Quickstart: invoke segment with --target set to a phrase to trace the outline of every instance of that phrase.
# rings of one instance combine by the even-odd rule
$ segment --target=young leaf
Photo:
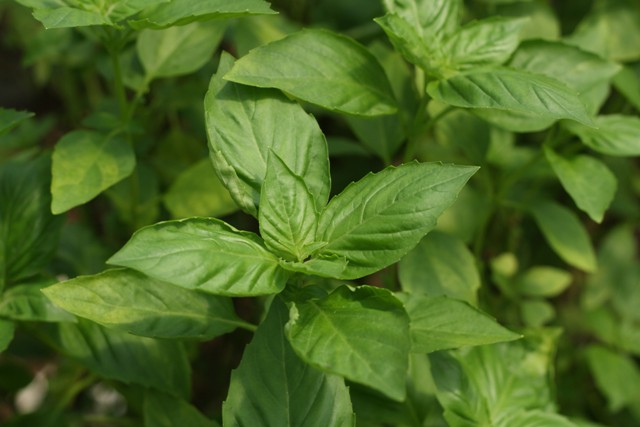
[[[442,50],[445,54],[449,65],[456,69],[463,69],[475,67],[480,65],[501,64],[507,60],[518,46],[520,31],[526,22],[524,18],[494,18],[473,22],[461,28],[444,41]]]
[[[72,7],[55,7],[57,8],[39,9],[35,9],[32,15],[43,24],[46,29],[61,28],[67,28],[100,25],[113,25],[113,22],[107,17],[98,12],[84,10]]]
[[[0,317],[4,317],[15,320],[24,321],[57,322],[75,322],[75,317],[51,303],[41,292],[42,288],[52,284],[52,281],[47,280],[39,282],[19,285],[12,287],[0,296]]]
[[[597,265],[594,250],[586,230],[576,215],[565,207],[554,202],[540,200],[530,210],[548,243],[561,258],[571,265],[588,272],[596,271]]]
[[[138,230],[124,247],[109,259],[107,263],[131,268],[142,272],[151,277],[189,289],[196,289],[220,295],[237,296],[271,294],[278,293],[284,288],[288,275],[278,264],[278,259],[265,248],[260,238],[252,233],[239,231],[220,220],[203,218],[191,218],[189,219],[163,222]]]
[[[613,200],[617,186],[616,176],[609,170],[605,164],[593,157],[584,155],[580,155],[570,159],[565,158],[555,153],[552,149],[545,147],[544,153],[553,170],[564,188],[572,198],[578,207],[589,215],[594,221],[601,223],[605,212]]]
[[[55,146],[52,158],[52,176],[51,191],[52,197],[51,210],[54,214],[58,214],[89,201],[106,189],[130,175],[133,171],[136,163],[134,151],[130,143],[116,136],[107,135],[93,131],[80,130],[71,132],[65,135]]]
[[[423,163],[410,163],[396,167],[389,167],[376,174],[369,174],[359,181],[350,185],[340,194],[332,199],[320,216],[316,241],[328,243],[318,251],[316,255],[327,257],[335,256],[347,258],[349,264],[339,278],[350,279],[361,277],[379,270],[399,260],[421,240],[435,226],[437,217],[452,204],[461,188],[478,168],[472,167]]]
[[[612,412],[616,412],[626,406],[637,405],[640,401],[640,371],[633,359],[623,354],[618,353],[601,346],[593,345],[588,348],[586,354],[589,365],[599,389],[603,392],[607,399],[609,404],[609,408]]]
[[[343,285],[325,298],[297,303],[292,303],[289,322],[286,327],[288,337],[296,353],[309,364],[373,388],[393,399],[399,401],[403,400],[406,392],[405,383],[410,345],[409,319],[400,302],[387,290],[366,286],[362,286],[352,289]]]
[[[155,78],[172,77],[191,73],[197,70],[211,60],[212,56],[223,36],[226,28],[226,22],[216,22],[200,23],[196,22],[185,26],[173,27],[161,30],[147,30],[141,31],[137,39],[136,47],[138,55],[145,71],[145,80],[149,82]]]
[[[302,178],[291,171],[283,161],[272,151],[267,160],[267,171],[261,193],[259,217],[260,233],[268,247],[283,258],[295,261],[304,261],[310,253],[310,245],[314,243],[317,225],[318,215],[314,203],[314,199]]]
[[[6,319],[0,318],[0,355],[7,348],[13,339],[15,330],[15,326],[14,322]]]
[[[434,296],[444,295],[463,300],[475,305],[477,300],[476,293],[480,286],[480,277],[472,254],[462,241],[448,234],[434,230],[426,236],[416,247],[400,260],[398,267],[399,280],[404,291],[417,294],[424,293]]]
[[[13,110],[13,109],[0,108],[0,136],[4,134],[9,131],[16,126],[21,122],[29,118],[34,116],[34,114],[29,112]]]
[[[315,119],[309,115],[296,103],[289,100],[279,91],[254,88],[223,81],[222,76],[233,66],[232,56],[223,53],[217,74],[212,78],[205,100],[205,113],[211,157],[218,174],[236,202],[243,210],[257,217],[261,188],[267,169],[267,159],[271,151],[278,155],[292,172],[302,178],[313,196],[316,209],[321,210],[326,203],[330,190],[329,166],[326,141]]]
[[[177,397],[187,399],[189,395],[190,371],[186,352],[181,342],[140,337],[112,329],[108,329],[80,318],[78,323],[60,323],[56,334],[51,336],[61,352],[78,361],[96,373],[107,378],[157,389]]]
[[[415,293],[411,294],[396,294],[403,303],[411,321],[410,327],[412,344],[411,351],[417,353],[429,353],[440,350],[497,343],[521,338],[521,335],[510,331],[499,324],[488,315],[465,302],[442,296],[434,297],[424,294]]]
[[[537,297],[555,297],[564,291],[571,283],[573,279],[572,274],[564,270],[553,267],[543,266],[537,266],[529,269],[517,280],[516,285],[519,292],[523,295]]]
[[[398,15],[411,25],[418,33],[422,39],[426,40],[429,45],[437,42],[454,32],[459,25],[459,21],[461,14],[461,4],[460,0],[384,0],[383,2],[387,11]]]
[[[277,88],[295,97],[334,111],[361,116],[373,116],[391,114],[397,111],[395,99],[389,82],[381,66],[372,54],[354,40],[326,30],[303,30],[285,38],[257,48],[238,60],[230,72],[225,75],[225,79],[238,83],[267,88]]]
[[[226,19],[244,16],[271,14],[276,14],[269,7],[269,3],[262,0],[172,0],[168,2],[143,10],[138,19],[128,22],[134,29],[151,28],[162,28],[187,24],[191,22],[225,18]]]
[[[605,115],[596,117],[595,122],[596,127],[589,127],[574,123],[565,123],[566,127],[580,138],[582,142],[590,148],[601,153],[613,156],[640,156],[640,150],[640,118],[634,116],[630,116],[615,114],[610,115]]]
[[[76,315],[108,327],[118,329],[142,336],[164,338],[190,338],[209,339],[227,333],[244,324],[236,315],[229,299],[185,289],[156,280],[130,270],[117,269],[90,276],[81,276],[49,287],[43,290],[44,294],[58,306]]]
[[[577,93],[559,81],[539,74],[499,67],[487,67],[474,69],[443,80],[434,81],[428,84],[427,92],[435,99],[454,106],[466,108],[493,109],[532,115],[544,119],[571,119],[591,126],[593,123]]]
[[[273,426],[292,427],[297,426],[322,427],[326,426],[347,427],[354,426],[355,421],[348,390],[342,378],[321,372],[303,362],[295,353],[286,339],[283,330],[284,326],[288,319],[287,309],[280,299],[276,298],[273,302],[266,318],[256,332],[252,341],[246,348],[239,366],[232,374],[228,396],[223,405],[223,420],[225,426]]]
[[[221,427],[215,421],[207,418],[193,406],[184,400],[149,389],[145,392],[143,408],[144,416],[144,427],[172,427],[181,425],[192,427]]]

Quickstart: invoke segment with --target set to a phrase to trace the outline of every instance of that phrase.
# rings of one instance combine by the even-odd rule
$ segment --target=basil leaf
[[[12,109],[0,108],[0,136],[4,134],[9,131],[16,126],[21,122],[29,118],[34,116],[34,114],[30,112],[23,111],[19,111]]]
[[[75,322],[75,317],[53,304],[41,293],[41,289],[53,283],[49,280],[39,282],[19,285],[12,287],[0,296],[0,317],[6,317],[10,319],[21,321],[60,322]]]
[[[321,257],[336,256],[346,258],[348,262],[347,268],[338,278],[353,279],[375,272],[399,260],[421,240],[435,226],[437,217],[453,203],[459,191],[477,168],[451,165],[410,163],[396,167],[389,167],[376,174],[369,174],[359,181],[350,185],[340,194],[332,199],[320,216],[316,241],[328,243],[314,254]]]
[[[173,427],[179,425],[194,427],[221,427],[218,423],[206,417],[197,409],[186,401],[147,388],[145,392],[143,407],[144,419],[144,427]]]
[[[278,264],[278,259],[265,248],[260,238],[252,233],[239,231],[220,220],[203,218],[192,218],[188,219],[163,222],[138,230],[124,247],[109,259],[108,263],[135,269],[151,277],[189,289],[196,289],[220,295],[237,296],[259,295],[278,293],[284,288],[288,275]]]
[[[565,123],[566,127],[580,138],[582,142],[590,148],[601,153],[613,156],[640,156],[640,139],[637,137],[640,133],[640,118],[634,116],[630,116],[615,114],[598,116],[595,120],[596,127],[589,127],[574,123]]]
[[[401,17],[413,26],[418,32],[421,38],[426,40],[430,44],[438,41],[454,32],[459,25],[462,9],[462,3],[458,0],[383,0],[383,4],[389,13],[394,13]]]

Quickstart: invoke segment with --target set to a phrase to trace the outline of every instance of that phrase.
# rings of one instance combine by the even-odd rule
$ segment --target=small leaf
[[[9,345],[13,339],[15,330],[15,325],[12,321],[0,318],[0,354],[7,349]]]
[[[225,79],[238,83],[267,88],[277,88],[293,96],[303,100],[337,112],[362,116],[373,116],[391,114],[397,111],[396,104],[391,87],[383,69],[372,54],[354,40],[326,30],[303,30],[287,37],[257,48],[238,60],[230,72],[225,75]]]
[[[191,22],[215,19],[226,19],[245,16],[271,14],[276,14],[269,7],[269,3],[262,0],[172,0],[168,3],[160,4],[145,10],[141,13],[138,19],[128,22],[134,29],[151,28],[162,28],[187,24]]]
[[[314,199],[302,177],[295,175],[275,153],[271,152],[267,162],[267,172],[262,188],[259,216],[260,233],[268,247],[283,258],[295,261],[304,261],[310,253],[309,248],[314,242],[316,231],[318,216],[314,203]]]
[[[145,79],[150,82],[153,78],[172,77],[191,73],[199,69],[211,60],[212,56],[223,36],[226,28],[226,23],[211,22],[207,23],[193,23],[185,26],[173,27],[161,30],[142,30],[137,39],[136,48],[146,74]]]
[[[626,355],[621,353],[617,353],[602,346],[593,345],[587,349],[586,355],[589,365],[599,389],[603,392],[607,399],[609,408],[612,412],[616,412],[626,406],[637,406],[640,402],[640,371],[633,359]]]
[[[544,300],[533,299],[535,300],[526,300],[521,302],[520,307],[523,321],[528,327],[537,328],[541,328],[555,317],[555,309],[551,304]]]
[[[186,170],[176,178],[164,197],[164,204],[175,219],[197,216],[220,217],[228,215],[236,211],[237,207],[227,190],[216,175],[209,159],[203,159]]]
[[[461,240],[442,232],[434,231],[425,236],[420,243],[399,262],[398,269],[399,279],[403,290],[412,293],[425,293],[433,296],[444,295],[463,300],[475,305],[477,300],[476,293],[480,286],[480,278],[473,255]]]
[[[233,59],[229,54],[223,54],[217,74],[212,77],[205,101],[205,113],[211,158],[218,174],[236,203],[245,211],[257,217],[261,188],[267,169],[267,159],[271,150],[280,157],[292,172],[303,178],[312,195],[317,211],[323,208],[329,196],[330,188],[329,166],[326,141],[315,119],[309,115],[296,103],[289,100],[279,91],[254,88],[223,81],[222,76],[232,67]]]
[[[58,214],[89,201],[106,189],[130,175],[133,171],[136,163],[133,149],[127,141],[118,137],[103,134],[93,131],[80,130],[71,132],[65,135],[55,146],[52,159],[52,179],[51,188],[52,198],[51,209],[54,214]]]
[[[41,289],[52,284],[52,281],[46,280],[39,282],[19,285],[12,287],[0,296],[0,317],[6,317],[14,320],[21,321],[60,322],[75,322],[75,317],[65,311],[54,305],[42,294]]]
[[[613,114],[614,115],[605,115],[596,117],[595,121],[596,127],[592,128],[575,123],[565,123],[569,130],[578,136],[585,145],[594,150],[612,156],[640,156],[640,118],[633,116],[629,116]]]
[[[529,269],[518,278],[516,284],[518,290],[522,295],[537,297],[554,297],[562,293],[571,283],[573,279],[572,275],[567,271],[553,267],[545,266],[536,266]]]
[[[34,113],[23,111],[19,111],[12,109],[0,108],[0,136],[4,134],[9,131],[23,121],[29,118],[34,116]]]
[[[171,338],[190,338],[209,339],[227,333],[244,324],[236,315],[229,299],[185,289],[159,281],[130,270],[117,269],[90,276],[81,276],[49,287],[43,290],[44,294],[58,306],[74,314],[105,326],[148,337]]]
[[[323,299],[311,300],[300,303],[292,303],[289,322],[286,328],[290,342],[297,354],[309,364],[373,388],[395,400],[402,401],[406,394],[405,383],[410,345],[409,320],[400,302],[387,290],[366,286],[351,289],[346,286],[342,286]]]
[[[479,65],[502,64],[508,59],[517,47],[519,42],[519,34],[527,20],[522,18],[501,18],[497,17],[473,22],[461,28],[444,41],[442,50],[445,54],[449,64],[454,68],[459,69],[471,68]]]
[[[58,7],[49,9],[38,9],[34,10],[33,16],[43,24],[46,29],[59,28],[66,28],[100,25],[113,25],[110,19],[98,12],[84,10],[72,7]]]
[[[459,25],[459,20],[461,16],[461,2],[458,0],[384,0],[383,2],[386,9],[389,13],[394,13],[401,17],[413,26],[421,37],[426,40],[430,44],[438,41],[454,32]]]
[[[192,427],[219,427],[219,424],[203,415],[200,411],[186,401],[169,395],[148,389],[145,393],[143,408],[144,416],[144,427],[172,427],[181,425]]]
[[[245,349],[240,365],[233,371],[228,396],[223,405],[223,420],[225,426],[271,426],[293,427],[297,426],[320,427],[330,426],[343,427],[353,427],[355,421],[348,390],[342,378],[322,372],[304,363],[295,353],[284,335],[283,328],[288,319],[287,310],[281,299],[276,298],[273,302],[266,318],[256,332],[252,341]]]
[[[575,214],[563,206],[551,201],[539,201],[530,210],[548,243],[561,258],[571,265],[591,273],[597,269],[597,263],[593,247],[586,229]]]
[[[543,119],[572,119],[590,126],[594,124],[577,93],[561,82],[545,76],[512,69],[496,67],[474,69],[443,80],[434,81],[428,84],[427,92],[435,99],[454,106],[466,108],[494,109],[530,115]]]
[[[151,277],[189,289],[196,289],[220,295],[236,296],[272,294],[280,292],[284,288],[288,275],[278,264],[278,259],[265,248],[260,238],[252,233],[239,231],[225,223],[216,219],[198,218],[163,222],[138,230],[124,247],[107,261],[111,264],[127,267],[140,271]]]
[[[553,170],[564,188],[569,194],[579,208],[585,212],[596,222],[601,222],[607,209],[613,200],[616,192],[617,182],[615,175],[610,171],[604,163],[593,157],[584,155],[580,155],[567,159],[557,154],[549,148],[545,146],[544,153]]]
[[[58,348],[59,352],[75,359],[96,373],[107,378],[154,388],[177,397],[186,399],[189,395],[190,371],[186,352],[181,342],[140,337],[112,329],[108,329],[80,318],[78,323],[60,323],[56,334],[51,335]]]
[[[417,353],[429,353],[440,350],[490,344],[518,339],[522,336],[503,327],[488,315],[465,302],[442,296],[433,297],[425,294],[415,293],[411,294],[398,294],[399,299],[403,302],[411,322],[411,338],[412,344],[411,351]]]
[[[354,279],[375,272],[399,260],[421,240],[435,226],[437,217],[453,203],[459,191],[477,168],[471,167],[425,163],[410,163],[396,167],[389,167],[376,174],[369,174],[359,181],[350,185],[340,194],[332,199],[320,216],[316,241],[328,243],[315,254],[319,256],[336,256],[346,258],[349,263],[343,274],[337,278]]]

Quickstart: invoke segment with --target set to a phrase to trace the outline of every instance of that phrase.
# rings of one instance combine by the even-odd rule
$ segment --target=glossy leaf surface
[[[219,220],[203,218],[191,218],[186,220],[169,221],[146,227],[136,232],[128,243],[108,261],[110,264],[128,267],[141,272],[151,277],[189,289],[197,289],[216,294],[233,296],[271,294],[281,291],[284,287],[288,274],[279,267],[278,259],[265,248],[260,238],[251,233],[239,231]]]
[[[223,405],[223,418],[225,426],[318,426],[352,427],[355,421],[348,390],[342,378],[320,371],[304,362],[296,355],[284,334],[284,326],[288,319],[288,312],[283,302],[277,297],[273,302],[266,318],[256,332],[252,341],[245,349],[241,363],[233,372],[228,396]]]
[[[290,320],[287,326],[287,334],[294,349],[299,356],[308,363],[319,368],[373,388],[394,400],[403,400],[405,396],[405,378],[408,365],[408,355],[410,347],[409,319],[401,303],[387,290],[365,286],[352,289],[343,285],[325,298],[298,303],[293,303],[290,312]]]
[[[295,97],[334,111],[361,116],[372,116],[396,113],[396,103],[388,80],[381,66],[369,51],[352,39],[324,30],[303,30],[285,38],[257,48],[238,60],[230,72],[225,75],[225,79],[238,83],[267,88],[277,88]]]

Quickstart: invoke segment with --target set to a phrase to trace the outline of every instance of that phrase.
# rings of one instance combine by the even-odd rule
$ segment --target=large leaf
[[[252,233],[241,232],[219,220],[202,218],[189,219],[163,222],[138,230],[124,247],[107,261],[111,264],[128,267],[142,272],[151,277],[189,289],[198,289],[216,294],[234,296],[269,294],[280,292],[284,288],[288,274],[279,267],[277,258],[268,251],[258,237]]]
[[[21,122],[33,116],[34,114],[29,112],[13,110],[13,109],[0,108],[0,136],[7,132],[17,125]]]
[[[530,211],[542,232],[548,243],[561,258],[571,265],[591,273],[597,269],[597,263],[594,250],[585,227],[574,213],[563,206],[554,202],[540,200],[532,207]]]
[[[353,289],[343,285],[326,297],[299,303],[292,303],[290,314],[291,319],[287,325],[287,334],[294,349],[303,360],[312,365],[373,388],[395,400],[402,401],[406,392],[405,383],[410,345],[409,319],[401,303],[387,290],[367,286],[363,286]]]
[[[40,290],[44,287],[52,284],[52,281],[47,280],[39,282],[19,285],[11,288],[0,296],[0,317],[6,317],[14,320],[25,321],[59,322],[66,321],[75,322],[75,317],[52,304],[44,295]]]
[[[480,276],[472,254],[462,241],[446,233],[435,231],[430,233],[411,251],[400,261],[398,274],[403,290],[412,293],[426,293],[432,296],[445,295],[466,301],[472,304],[476,304],[476,293],[480,286]]]
[[[68,133],[56,144],[52,159],[52,178],[51,189],[52,197],[51,210],[54,214],[58,214],[89,201],[106,189],[130,175],[133,171],[136,163],[134,151],[130,143],[122,138],[93,131],[80,130]]]
[[[193,23],[188,25],[160,30],[145,30],[140,33],[137,39],[136,48],[145,72],[145,81],[150,81],[155,78],[177,76],[191,73],[199,69],[210,60],[224,34],[226,23],[211,22],[207,23]]]
[[[221,77],[232,67],[233,59],[229,54],[223,54],[217,74],[212,78],[205,100],[205,113],[211,157],[218,174],[236,202],[241,208],[257,217],[261,189],[267,168],[267,159],[271,151],[278,155],[292,172],[303,178],[311,193],[317,210],[322,209],[328,199],[330,187],[328,157],[326,141],[315,119],[307,114],[298,104],[289,100],[279,91],[253,88],[224,81]]]
[[[15,326],[14,322],[1,318],[0,319],[0,353],[2,353],[9,345],[13,339],[14,336]]]
[[[571,119],[589,125],[593,123],[577,93],[560,81],[540,74],[535,74],[524,71],[498,67],[488,67],[475,69],[455,75],[447,79],[434,81],[428,84],[427,91],[435,99],[454,106],[466,108],[494,109],[529,115],[543,119]]]
[[[260,232],[267,246],[283,258],[301,262],[305,260],[313,248],[311,246],[314,242],[316,231],[318,216],[313,197],[302,177],[295,175],[277,155],[272,152],[267,161],[267,171],[261,193],[259,217]]]
[[[117,269],[90,276],[82,276],[51,286],[43,291],[55,304],[76,315],[106,326],[118,329],[142,336],[166,338],[193,338],[208,339],[232,331],[238,326],[246,326],[236,315],[229,299],[185,289],[156,280],[130,270]]]
[[[205,416],[193,406],[184,400],[176,398],[172,396],[152,390],[146,390],[143,404],[144,418],[144,427],[173,427],[182,425],[192,427],[219,427],[219,424]]]
[[[617,181],[615,176],[604,163],[593,157],[585,155],[579,155],[569,159],[562,157],[549,148],[544,148],[544,154],[562,185],[572,198],[578,207],[589,215],[596,222],[601,222],[607,209],[613,200],[617,186]]]
[[[568,129],[578,136],[585,145],[594,150],[612,156],[640,156],[640,118],[632,116],[613,114],[598,116],[595,121],[596,127],[588,127],[575,123],[567,124]]]
[[[519,18],[494,18],[473,22],[463,27],[446,39],[442,49],[450,66],[457,69],[463,69],[485,64],[501,64],[506,61],[517,47],[519,42],[519,34],[527,19]]]
[[[396,104],[390,84],[381,66],[372,54],[354,40],[326,30],[303,30],[285,38],[257,48],[239,60],[224,78],[235,82],[260,87],[277,88],[295,97],[337,112],[362,116],[374,116],[394,113],[397,109]]]
[[[628,356],[613,351],[601,346],[595,345],[588,348],[586,354],[590,369],[599,388],[606,397],[608,401],[608,406],[611,411],[616,412],[626,406],[631,406],[640,404],[640,371],[633,359]]]
[[[388,13],[394,13],[401,17],[413,27],[417,31],[421,38],[426,40],[430,44],[438,41],[454,32],[459,25],[462,4],[460,0],[384,0],[383,2]]]
[[[213,19],[225,19],[244,16],[271,14],[276,14],[269,7],[269,3],[262,0],[172,0],[168,3],[160,4],[143,11],[136,21],[130,21],[130,25],[135,28],[163,28],[177,25],[181,25],[196,21],[203,21]]]
[[[59,348],[60,352],[80,362],[99,375],[127,383],[133,383],[157,389],[177,397],[188,398],[190,388],[190,370],[185,349],[179,341],[160,340],[135,336],[125,332],[105,328],[94,323],[80,319],[78,323],[59,323],[57,333],[51,337]]]
[[[245,349],[242,360],[237,369],[233,371],[228,396],[223,405],[223,424],[230,427],[241,426],[289,427],[299,426],[320,427],[328,426],[345,427],[352,427],[355,421],[347,387],[342,378],[319,371],[305,363],[297,356],[286,339],[283,329],[288,319],[287,309],[280,299],[276,298],[273,302],[266,318],[256,332],[252,341]]]
[[[465,302],[442,296],[434,297],[424,294],[415,293],[411,294],[397,294],[403,302],[411,322],[412,352],[421,353],[429,353],[440,350],[489,344],[521,338],[521,335],[510,331],[499,324],[488,315]]]
[[[361,277],[381,269],[397,261],[416,245],[435,226],[437,217],[453,203],[459,191],[477,168],[472,167],[426,163],[410,163],[396,167],[389,167],[378,173],[368,175],[359,181],[350,185],[340,194],[332,199],[320,216],[317,241],[328,243],[316,253],[320,256],[336,256],[346,258],[349,263],[346,269],[340,277],[350,279]]]
[[[52,216],[49,206],[51,199],[49,189],[50,169],[48,156],[28,161],[13,161],[0,165],[0,290],[7,284],[15,283],[38,273],[49,261],[56,250],[59,233],[64,218]]]

